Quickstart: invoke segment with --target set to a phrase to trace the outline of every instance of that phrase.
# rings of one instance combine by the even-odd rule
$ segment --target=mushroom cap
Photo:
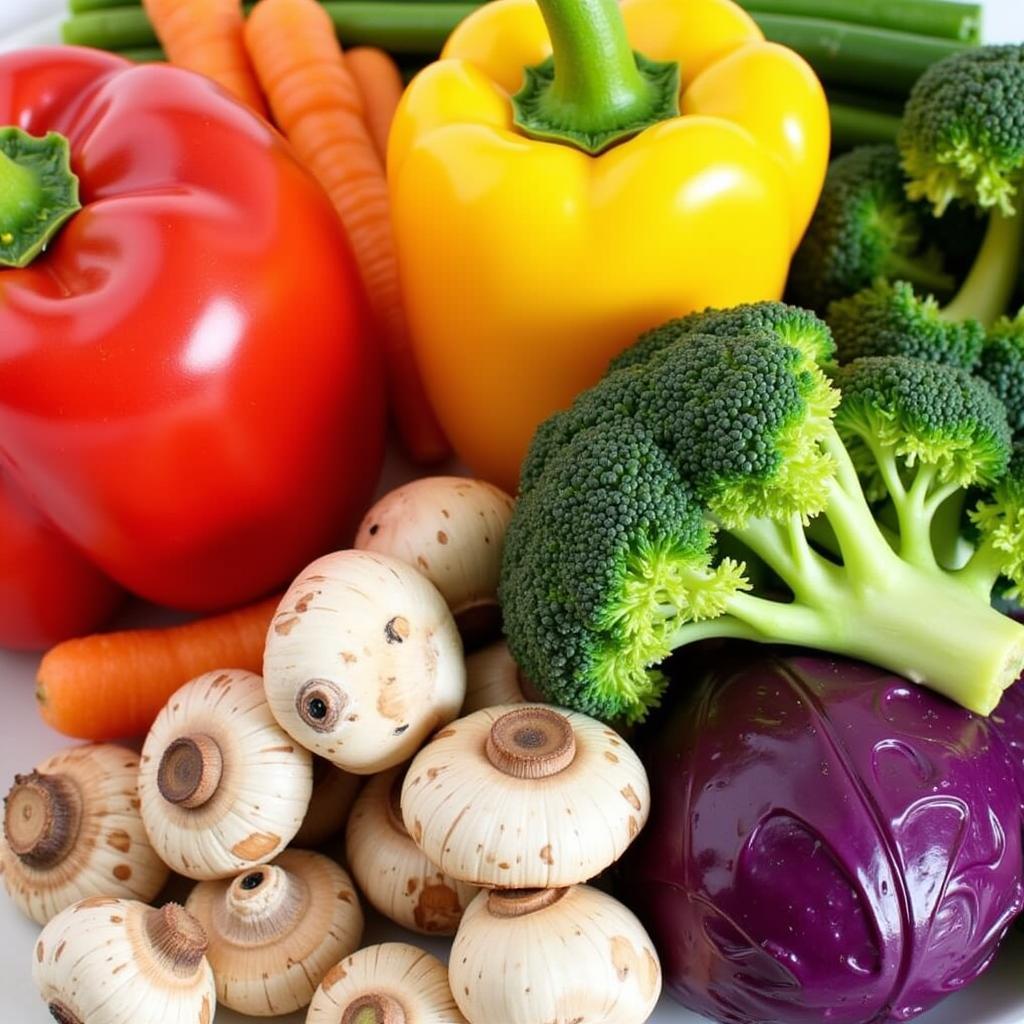
[[[456,716],[465,694],[465,667],[461,642],[449,609],[435,587],[412,567],[392,557],[348,549],[325,556],[308,566],[284,595],[269,630],[264,659],[264,681],[271,710],[281,725],[299,744],[355,774],[372,774],[406,761],[433,731]]]
[[[661,970],[653,944],[637,918],[618,901],[591,886],[579,885],[567,889],[480,893],[468,907],[453,944],[449,962],[449,983],[460,1009],[470,1021],[535,1024],[539,1021],[599,1020],[603,1024],[643,1024],[654,1010],[661,990]]]
[[[299,828],[307,811],[312,788],[312,756],[281,729],[269,710],[260,677],[241,669],[208,672],[180,688],[158,715],[143,746],[139,779],[143,821],[153,846],[172,869],[192,879],[223,878],[268,861],[286,847]]]
[[[33,980],[55,1019],[65,1024],[138,1024],[157,1020],[162,1024],[210,1024],[216,1005],[213,975],[204,954],[207,939],[197,921],[177,905],[169,904],[157,910],[135,901],[93,897],[70,906],[54,917],[43,929],[36,946],[32,964]]]
[[[464,716],[486,707],[523,702],[525,698],[521,688],[520,668],[512,657],[506,642],[502,639],[466,656],[467,693],[461,712]]]
[[[313,788],[308,809],[302,825],[292,841],[293,845],[302,848],[316,847],[341,831],[345,826],[351,809],[364,781],[364,777],[346,772],[320,757],[313,757]]]
[[[22,911],[41,925],[73,903],[91,896],[113,896],[150,902],[165,884],[169,871],[152,847],[142,823],[138,790],[139,755],[114,743],[70,747],[41,762],[28,776],[18,776],[5,801],[4,831],[0,846],[0,871],[9,895]]]
[[[480,886],[503,888],[546,888],[570,885],[592,878],[621,856],[645,822],[650,808],[647,776],[637,756],[613,729],[580,713],[537,704],[514,704],[482,709],[447,726],[416,756],[408,770],[400,799],[405,826],[430,860],[449,876]]]
[[[315,852],[290,849],[282,853],[273,863],[248,870],[234,878],[197,883],[185,905],[201,924],[209,939],[207,957],[213,969],[219,1001],[224,1005],[251,1016],[269,1016],[290,1013],[307,1005],[328,969],[359,946],[364,922],[356,891],[347,873],[331,859]]]
[[[367,512],[357,533],[355,548],[393,556],[416,567],[441,591],[463,633],[497,635],[500,630],[497,590],[505,535],[514,507],[514,498],[486,481],[454,476],[434,476],[416,479],[386,494]]]
[[[398,942],[390,942],[364,948],[343,960],[328,972],[313,998],[305,1024],[362,1024],[360,1014],[372,1008],[377,1010],[376,1020],[382,1024],[468,1024],[456,1005],[449,988],[447,968],[440,960],[415,946]],[[482,1022],[498,1024],[499,1018],[477,1018]]]
[[[463,911],[476,894],[477,887],[447,877],[430,861],[408,834],[401,818],[399,798],[405,768],[396,768],[372,778],[360,794],[351,813],[346,833],[346,859],[361,891],[379,913],[410,930],[424,934],[454,935]]]

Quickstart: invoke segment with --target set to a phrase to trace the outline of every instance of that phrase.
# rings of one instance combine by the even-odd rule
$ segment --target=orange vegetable
[[[355,81],[361,97],[365,121],[376,150],[385,166],[388,140],[391,124],[404,89],[400,70],[389,54],[375,47],[356,47],[347,51],[344,56],[344,62]]]
[[[233,611],[168,628],[128,630],[69,640],[58,644],[43,656],[37,675],[37,697],[42,718],[53,728],[72,737],[100,741],[134,736],[146,732],[167,700],[180,686],[204,672],[222,668],[241,668],[261,674],[265,637],[280,598],[275,597]]]
[[[275,119],[300,158],[329,194],[349,236],[385,349],[393,413],[402,439],[411,456],[421,462],[436,461],[448,453],[447,443],[428,402],[412,349],[400,296],[395,248],[384,168],[364,120],[361,96],[337,41],[331,18],[316,0],[261,0],[251,12],[245,28],[245,40],[252,63]]]
[[[146,12],[171,63],[200,73],[212,79],[263,116],[267,115],[265,103],[252,71],[244,41],[244,15],[240,0],[143,0]]]

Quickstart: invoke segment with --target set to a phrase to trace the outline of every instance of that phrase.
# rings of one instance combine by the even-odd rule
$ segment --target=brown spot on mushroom
[[[449,539],[447,533],[441,530],[438,530],[436,536],[438,543],[442,545],[446,545]]]
[[[299,614],[302,614],[309,610],[310,605],[316,596],[315,592],[308,592],[301,597],[294,605],[294,611]]]
[[[541,848],[539,855],[541,860],[548,865],[552,865],[554,862],[551,844],[548,844]]]
[[[239,858],[250,861],[260,860],[268,856],[279,844],[281,840],[278,835],[267,833],[253,833],[245,839],[237,843],[231,848],[231,852]]]
[[[431,884],[423,887],[414,911],[414,918],[418,928],[428,932],[453,932],[457,927],[463,913],[457,893],[447,884]]]
[[[353,894],[351,891],[343,889],[338,891],[337,898],[338,900],[350,904],[353,902]]]
[[[423,827],[421,821],[418,819],[414,819],[412,836],[417,845],[421,844],[423,833]]]
[[[199,1024],[210,1024],[211,1018],[211,1009],[208,995],[204,995],[201,1006],[198,1020]]]
[[[642,996],[647,999],[651,998],[654,994],[660,978],[660,966],[657,959],[649,948],[644,947],[643,952],[644,961],[640,972],[639,972]]]
[[[448,767],[447,765],[440,765],[442,766],[432,767],[427,770],[427,780],[431,782],[435,780],[440,773]]]
[[[321,984],[325,990],[329,989],[342,980],[347,977],[347,973],[342,963],[337,963],[326,972]]]
[[[628,821],[628,835],[630,839],[635,837],[639,830],[639,825],[635,818],[630,814]]]
[[[410,633],[410,628],[408,620],[402,616],[394,616],[387,621],[384,628],[384,633],[387,644],[403,643],[408,637]]]
[[[419,885],[419,878],[412,877],[407,880],[405,892],[406,896],[412,896],[416,891]]]
[[[450,519],[450,514],[448,510],[442,507],[440,510],[442,516],[446,519]]]
[[[619,763],[619,759],[617,755],[610,751],[604,751],[603,755],[605,759],[612,763]]]
[[[380,715],[385,718],[398,721],[406,717],[406,707],[404,697],[402,693],[391,688],[386,679],[377,696],[376,707]],[[388,677],[393,681],[395,677]]]
[[[123,853],[127,853],[131,845],[131,839],[127,832],[120,830],[112,830],[107,836],[106,840],[107,844],[113,849]]]
[[[128,966],[128,962],[125,962],[112,970],[111,974],[115,975],[126,968]]]
[[[296,615],[294,615],[274,624],[274,630],[276,634],[285,636],[290,634],[294,627],[300,622],[300,618]]]
[[[112,873],[114,877],[120,881],[126,881],[131,878],[132,870],[130,866],[126,864],[119,864],[114,867]]]
[[[339,653],[339,655],[342,661],[348,664],[356,663],[358,659],[356,655],[349,651],[343,651]]]
[[[59,961],[66,947],[66,941],[62,940],[59,944],[55,950],[54,955],[54,961],[55,963]]]
[[[41,941],[37,943],[35,952],[38,963],[42,963],[44,956],[44,947]]]
[[[74,905],[73,913],[88,909],[118,905],[118,898],[104,897],[88,897]]]
[[[110,919],[111,923],[116,924],[123,923],[123,917],[116,915],[111,915]]]
[[[498,863],[498,868],[504,870],[510,870],[511,865],[507,861],[503,861]]]
[[[636,793],[631,785],[628,785],[621,790],[621,794],[632,807],[638,811],[641,809],[641,803]]]
[[[318,574],[316,575],[311,575],[304,577],[306,582],[326,582],[327,577],[323,575]]]
[[[264,748],[259,753],[276,753],[274,752],[290,753],[294,753],[294,747],[290,745],[281,745]]]
[[[416,559],[416,563],[419,568],[424,572],[429,572],[430,567],[428,562],[426,558],[422,555],[418,555]]]
[[[445,728],[438,732],[434,737],[434,739],[441,739],[456,735],[456,729],[452,728]]]
[[[630,975],[640,965],[636,950],[630,942],[624,936],[613,936],[610,941],[611,945],[611,957],[613,966],[620,982],[625,982]]]
[[[214,687],[225,685],[229,680],[231,676],[227,673],[221,673],[212,681],[211,686]]]

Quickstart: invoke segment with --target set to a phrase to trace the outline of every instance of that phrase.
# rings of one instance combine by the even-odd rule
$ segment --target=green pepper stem
[[[632,51],[617,0],[538,0],[552,42],[553,58],[526,70],[526,84],[514,99],[517,125],[529,136],[572,144],[592,154],[639,132],[650,125],[678,115],[679,68],[676,62],[656,62]]]
[[[0,127],[0,267],[24,267],[40,253],[59,228],[81,205],[78,198],[78,179],[70,169],[68,141],[62,136],[52,132],[41,138],[31,136],[18,127]]]
[[[632,116],[649,104],[649,89],[639,73],[616,0],[541,0],[540,6],[552,41],[554,68],[554,77],[546,103],[547,111],[553,115],[564,113],[566,122],[584,130],[597,130],[614,127],[623,116]]]

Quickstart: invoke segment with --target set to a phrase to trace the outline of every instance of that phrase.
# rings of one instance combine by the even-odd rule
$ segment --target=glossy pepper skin
[[[157,602],[194,611],[246,602],[286,581],[311,558],[346,540],[373,492],[383,453],[383,385],[376,355],[368,342],[364,300],[346,239],[327,198],[269,126],[202,77],[164,65],[136,66],[110,55],[65,46],[0,56],[0,124],[18,125],[35,137],[54,130],[67,138],[83,204],[40,255],[24,269],[0,268],[0,470],[8,487],[60,536],[55,541],[93,567],[96,605],[109,604],[112,583]],[[39,645],[88,627],[84,611],[59,627],[38,619],[0,637],[7,646]],[[4,557],[6,509],[0,504],[0,621],[20,599]],[[52,601],[62,602],[62,578],[56,573],[49,590]]]
[[[561,143],[528,138],[513,122],[512,94],[521,87],[524,71],[552,53],[549,32],[534,0],[498,0],[479,9],[455,30],[442,57],[413,80],[397,113],[387,154],[403,290],[417,353],[434,407],[458,455],[478,474],[514,490],[520,462],[536,425],[601,376],[610,358],[648,327],[693,310],[781,296],[790,258],[814,208],[824,176],[829,146],[828,110],[820,83],[800,56],[765,40],[754,22],[730,0],[623,0],[621,8],[631,48],[654,60],[680,62],[680,113],[595,156]]]

